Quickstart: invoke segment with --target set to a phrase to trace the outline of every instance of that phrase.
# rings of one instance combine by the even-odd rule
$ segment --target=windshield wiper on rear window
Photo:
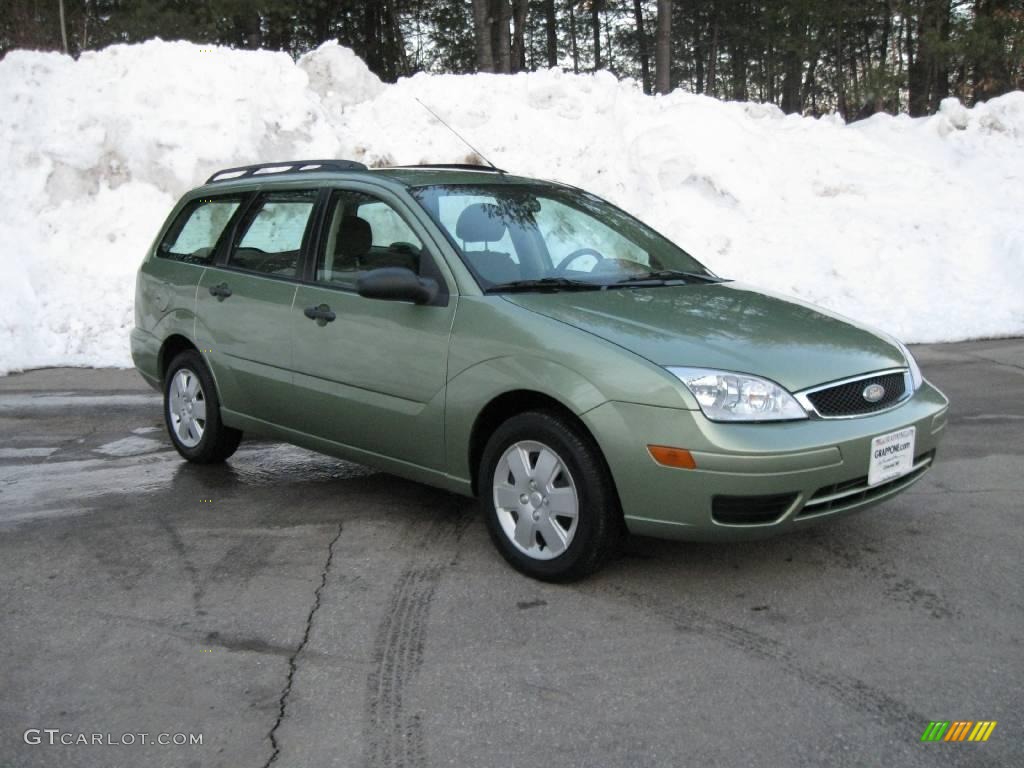
[[[725,282],[725,279],[713,275],[676,270],[653,270],[644,274],[631,276],[618,281],[618,285],[646,284],[655,283],[663,283],[667,281],[678,280],[686,282],[693,282],[716,283]]]
[[[560,277],[547,277],[545,278],[512,281],[493,285],[486,289],[486,293],[545,291],[576,290],[599,290],[606,286],[601,284],[588,281],[583,281]]]

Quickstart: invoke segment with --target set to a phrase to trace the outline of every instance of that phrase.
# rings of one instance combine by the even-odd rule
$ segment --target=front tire
[[[242,438],[242,432],[224,425],[221,420],[219,400],[211,374],[199,353],[192,349],[179,353],[167,368],[164,381],[164,418],[172,443],[181,456],[191,462],[202,464],[222,463],[235,452]]]
[[[601,453],[591,437],[555,412],[539,411],[520,414],[503,423],[490,438],[482,454],[479,475],[480,502],[491,539],[504,558],[520,572],[541,580],[559,582],[575,581],[597,571],[613,553],[623,534],[622,516],[614,486]]]

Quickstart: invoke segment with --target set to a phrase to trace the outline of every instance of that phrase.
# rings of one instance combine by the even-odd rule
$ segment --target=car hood
[[[579,328],[644,357],[657,365],[703,367],[755,374],[772,380],[792,391],[877,370],[907,365],[897,344],[876,332],[825,310],[732,281],[728,283],[614,289],[597,291],[506,294],[502,297],[519,306]]]

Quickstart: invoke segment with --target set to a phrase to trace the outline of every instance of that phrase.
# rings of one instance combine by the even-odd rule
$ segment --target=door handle
[[[305,308],[304,313],[307,318],[317,321],[318,325],[322,326],[329,322],[333,322],[336,318],[336,313],[326,304],[322,304],[318,306],[314,306]]]
[[[226,298],[231,296],[232,292],[227,283],[223,281],[222,283],[215,285],[209,287],[209,293],[213,296],[217,297],[218,301],[222,301]]]

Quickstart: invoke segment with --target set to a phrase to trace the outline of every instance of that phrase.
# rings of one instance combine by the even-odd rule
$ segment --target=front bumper
[[[946,422],[948,399],[927,381],[912,397],[893,410],[853,419],[812,419],[791,422],[731,424],[711,422],[701,412],[610,401],[584,414],[583,419],[602,448],[616,484],[628,528],[632,533],[667,538],[710,541],[755,539],[795,530],[816,521],[863,509],[888,499],[910,486],[929,469]],[[916,426],[915,467],[911,473],[886,484],[867,487],[871,442],[874,437],[909,426]],[[751,507],[770,497],[776,505],[766,521],[723,523],[722,500],[750,497]],[[694,457],[697,469],[677,469],[656,464],[647,452],[646,445],[661,445],[687,449]]]

